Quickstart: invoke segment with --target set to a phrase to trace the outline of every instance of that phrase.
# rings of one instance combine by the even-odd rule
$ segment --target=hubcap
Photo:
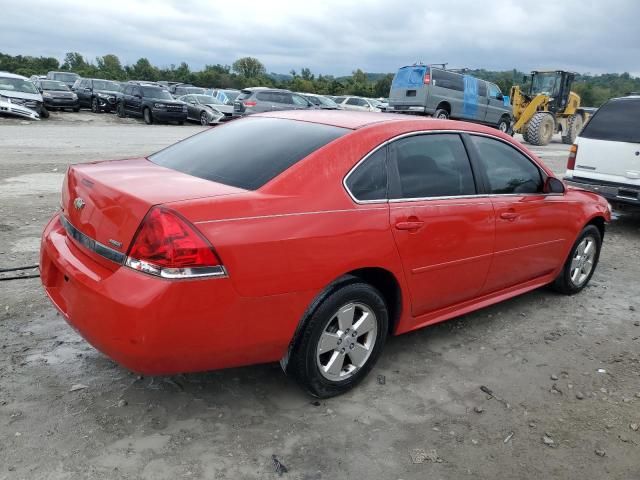
[[[590,236],[586,236],[575,249],[570,268],[570,277],[572,282],[576,287],[580,287],[585,283],[593,268],[596,251],[596,243],[594,238]]]
[[[448,117],[446,113],[442,113],[438,115],[438,119],[447,119]]]
[[[501,122],[499,126],[499,130],[504,133],[505,132],[506,132],[508,127],[506,122]]]
[[[208,123],[208,118],[205,112],[201,116],[201,124],[203,125],[207,125]]]
[[[340,308],[330,319],[326,325],[320,337],[316,350],[317,365],[324,378],[333,381],[342,381],[351,377],[366,364],[373,350],[377,336],[377,323],[375,315],[369,307],[360,303],[350,303]]]

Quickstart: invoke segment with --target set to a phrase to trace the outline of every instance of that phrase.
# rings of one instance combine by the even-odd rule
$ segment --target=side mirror
[[[496,97],[497,100],[503,100],[504,98],[503,94],[499,93],[498,93]]]
[[[544,189],[544,193],[564,193],[566,189],[564,183],[556,177],[548,177],[545,182]]]

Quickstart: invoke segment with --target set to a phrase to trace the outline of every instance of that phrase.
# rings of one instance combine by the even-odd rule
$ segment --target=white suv
[[[565,179],[567,184],[596,192],[605,197],[612,203],[640,206],[640,95],[631,95],[626,97],[611,99],[599,109],[584,128],[571,148]]]

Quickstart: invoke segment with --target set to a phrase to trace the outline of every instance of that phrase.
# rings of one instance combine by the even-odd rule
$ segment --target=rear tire
[[[443,109],[437,109],[434,113],[433,118],[439,119],[441,120],[445,120],[449,119],[449,113],[447,110]]]
[[[527,126],[527,142],[536,146],[544,146],[549,144],[553,136],[555,128],[555,122],[553,116],[547,113],[539,112],[532,117]]]
[[[149,108],[144,108],[143,112],[143,116],[145,124],[150,125],[154,123],[153,115],[152,114]]]
[[[572,295],[579,292],[587,285],[594,273],[598,263],[601,249],[602,239],[600,232],[596,226],[592,225],[588,225],[582,231],[575,242],[561,272],[556,279],[551,285],[554,290],[567,295]]]
[[[311,395],[320,398],[326,398],[341,394],[349,390],[359,383],[371,370],[382,352],[388,332],[388,311],[383,298],[379,291],[370,285],[357,281],[340,287],[328,294],[308,316],[292,350],[287,370]]]
[[[497,129],[503,133],[507,134],[509,132],[510,126],[510,119],[507,117],[502,117],[498,123],[496,127]]]
[[[124,104],[121,102],[119,103],[118,103],[116,108],[117,116],[120,118],[125,118],[126,116],[124,108]]]
[[[567,119],[567,124],[566,135],[562,135],[562,140],[563,144],[573,144],[576,138],[582,129],[583,125],[583,119],[581,114],[575,114]]]

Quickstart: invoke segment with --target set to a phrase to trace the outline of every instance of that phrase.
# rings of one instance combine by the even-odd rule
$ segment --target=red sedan
[[[332,396],[351,388],[369,372],[382,351],[387,337],[431,325],[549,284],[568,295],[582,290],[594,273],[610,211],[607,201],[594,193],[565,187],[539,159],[509,136],[475,124],[394,115],[330,111],[304,111],[256,115],[198,134],[146,158],[75,165],[69,168],[62,191],[62,208],[44,229],[41,251],[41,275],[45,291],[67,321],[98,349],[131,370],[152,375],[197,371],[277,361],[315,397]]]

